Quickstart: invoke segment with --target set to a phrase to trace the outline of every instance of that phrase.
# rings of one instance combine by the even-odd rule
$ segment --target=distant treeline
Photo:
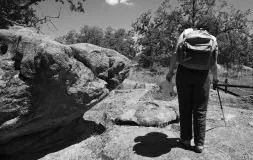
[[[167,66],[169,62],[168,57],[174,50],[176,41],[180,33],[187,28],[194,28],[199,21],[200,21],[210,27],[210,33],[216,36],[218,42],[220,55],[219,58],[218,63],[226,65],[230,67],[236,64],[240,64],[253,67],[253,45],[252,22],[253,16],[251,13],[250,9],[246,10],[237,10],[234,6],[230,5],[224,0],[178,0],[178,5],[172,5],[170,0],[164,0],[155,12],[147,11],[140,16],[132,26],[134,31],[139,34],[141,38],[138,39],[137,43],[143,46],[142,56],[139,60],[140,63],[151,68],[157,63]],[[252,20],[248,20],[250,16]]]
[[[105,31],[102,29],[96,26],[92,26],[84,25],[80,30],[79,32],[78,32],[74,30],[69,31],[66,35],[59,37],[56,40],[64,44],[85,43],[89,43],[103,47],[113,49],[126,56],[131,59],[132,59],[136,56],[135,43],[133,37],[132,39],[133,35],[129,32],[128,32],[124,29],[114,29],[111,27],[107,27]]]
[[[129,58],[137,60],[140,66],[152,68],[156,65],[168,66],[170,57],[174,49],[179,34],[186,28],[195,27],[199,20],[209,26],[211,34],[217,37],[220,55],[218,60],[220,64],[224,64],[229,67],[236,65],[245,65],[253,68],[253,31],[252,27],[253,21],[253,16],[250,9],[244,10],[237,9],[233,6],[227,3],[230,0],[178,0],[172,4],[170,0],[164,0],[160,5],[157,10],[153,12],[149,10],[140,15],[134,22],[131,29],[128,32],[124,29],[113,29],[111,26],[104,30],[98,27],[90,26],[86,24],[81,28],[79,32],[73,30],[61,37],[56,39],[64,44],[79,43],[90,43],[104,47],[113,49],[121,53]],[[0,0],[0,28],[6,28],[13,25],[21,25],[35,28],[39,31],[42,24],[49,23],[53,25],[52,19],[59,17],[61,15],[55,16],[38,17],[33,7],[38,5],[45,0],[22,0],[12,1]],[[69,6],[71,11],[84,12],[85,0],[54,0],[55,3],[61,3]]]
[[[220,55],[219,58],[219,63],[229,67],[240,64],[253,67],[253,45],[252,22],[248,17],[252,16],[250,9],[246,10],[241,10],[235,9],[235,7],[222,0],[178,0],[178,5],[172,5],[169,0],[164,0],[155,12],[148,11],[142,14],[132,25],[132,29],[128,31],[121,29],[116,30],[109,27],[104,31],[98,27],[92,27],[85,25],[81,28],[79,34],[75,31],[71,31],[65,36],[58,38],[58,40],[66,44],[84,42],[95,44],[100,46],[114,49],[130,58],[134,58],[137,59],[138,63],[144,67],[148,67],[152,69],[155,63],[156,64],[164,66],[168,66],[171,53],[173,52],[179,34],[186,28],[194,27],[200,21],[207,24],[210,29],[210,33],[217,37]],[[134,36],[136,40],[132,40]]]

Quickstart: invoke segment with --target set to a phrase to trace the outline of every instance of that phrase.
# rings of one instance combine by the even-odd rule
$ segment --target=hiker
[[[217,43],[216,38],[208,33],[209,29],[206,25],[199,22],[197,25],[196,29],[190,28],[184,30],[179,37],[176,44],[175,51],[172,55],[170,62],[169,71],[166,76],[166,80],[170,82],[175,72],[174,70],[178,62],[177,70],[176,75],[176,84],[178,95],[179,106],[180,122],[180,141],[184,148],[189,149],[194,149],[194,151],[198,153],[202,153],[204,146],[205,139],[206,119],[207,108],[209,96],[210,82],[209,73],[209,69],[213,76],[213,82],[216,83],[218,82],[217,71],[217,67],[218,47]],[[194,140],[195,146],[191,146],[192,132],[192,116],[193,120]]]

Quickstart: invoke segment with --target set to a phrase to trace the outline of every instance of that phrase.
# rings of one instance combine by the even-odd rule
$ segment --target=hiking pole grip
[[[225,125],[226,128],[226,122],[224,113],[222,104],[219,92],[219,90],[220,89],[216,88],[219,100],[219,101],[221,108],[222,113]]]

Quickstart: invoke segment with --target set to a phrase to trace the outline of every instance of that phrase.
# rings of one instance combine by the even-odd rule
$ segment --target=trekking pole
[[[218,94],[219,102],[220,102],[221,110],[222,112],[225,125],[226,128],[226,124],[225,117],[222,104],[220,96],[218,86],[216,89]]]

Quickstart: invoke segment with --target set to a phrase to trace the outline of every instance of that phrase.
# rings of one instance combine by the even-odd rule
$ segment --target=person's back
[[[192,113],[193,115],[193,123],[194,135],[195,151],[199,153],[203,152],[205,139],[206,117],[207,107],[209,95],[210,84],[209,73],[209,69],[212,73],[215,80],[217,80],[217,64],[218,48],[216,38],[208,33],[208,32],[200,28],[197,30],[190,28],[184,30],[182,34],[179,37],[177,42],[175,51],[171,58],[169,72],[166,76],[166,80],[170,81],[174,74],[173,69],[176,65],[176,62],[180,63],[177,68],[176,79],[176,84],[178,95],[179,108],[180,116],[180,136],[183,146],[187,148],[191,147],[190,143],[193,136],[192,133]]]
[[[177,55],[177,59],[179,63],[185,67],[198,70],[208,70],[214,66],[215,64],[215,54],[216,44],[217,46],[216,38],[204,30],[190,29],[186,29],[182,34],[182,39],[180,43],[179,45],[178,43]]]

